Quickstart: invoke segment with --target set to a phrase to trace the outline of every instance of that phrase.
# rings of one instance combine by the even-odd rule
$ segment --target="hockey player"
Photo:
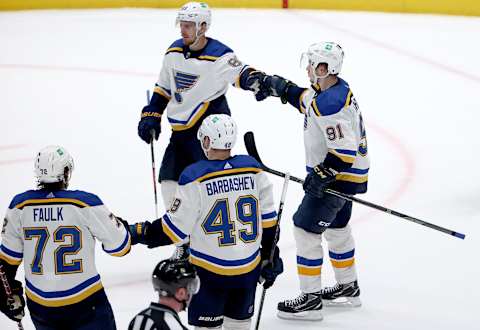
[[[300,282],[301,295],[294,299],[278,303],[279,318],[295,319],[321,320],[322,299],[326,305],[339,304],[359,307],[360,303],[354,254],[354,242],[349,224],[352,210],[352,203],[324,192],[326,187],[348,194],[366,193],[367,189],[367,182],[369,166],[365,128],[358,105],[347,82],[338,77],[343,63],[344,52],[338,44],[331,42],[322,42],[311,45],[308,50],[302,57],[312,84],[310,88],[301,88],[289,81],[277,76],[266,77],[262,83],[261,92],[270,91],[263,96],[271,95],[280,97],[283,103],[289,102],[304,115],[304,138],[308,173],[304,185],[305,194],[301,203],[293,217],[297,254],[297,266]],[[328,242],[329,257],[334,269],[337,284],[333,287],[321,289],[321,270],[323,262],[322,237]]]
[[[15,196],[9,206],[4,220],[0,250],[0,263],[6,271],[6,275],[14,294],[14,302],[7,300],[4,288],[0,284],[0,310],[15,322],[21,320],[25,303],[22,296],[23,288],[19,281],[14,280],[18,267],[23,259],[26,287],[27,303],[35,329],[116,329],[114,316],[94,263],[96,238],[102,242],[104,251],[114,256],[123,256],[130,251],[130,234],[122,224],[106,207],[96,195],[78,190],[67,190],[74,165],[72,157],[65,149],[59,146],[49,146],[39,152],[35,160],[35,171],[38,181],[38,189],[24,192]]]
[[[194,296],[188,309],[189,324],[194,325],[195,329],[220,328],[231,330],[250,329],[251,318],[254,312],[254,303],[256,284],[261,276],[264,280],[264,288],[270,287],[283,269],[277,246],[275,250],[274,263],[267,263],[274,239],[277,214],[273,206],[272,186],[256,160],[249,156],[243,155],[232,156],[231,152],[236,140],[236,125],[230,116],[222,114],[208,116],[203,122],[198,132],[198,138],[208,160],[201,160],[187,167],[181,174],[177,191],[170,210],[160,219],[151,224],[147,223],[146,236],[133,230],[136,240],[146,244],[163,245],[173,242],[180,246],[190,235],[190,262],[195,265],[202,284],[198,293]]]
[[[186,309],[193,295],[198,292],[200,285],[200,281],[197,275],[194,266],[185,260],[175,260],[167,259],[158,263],[153,272],[152,276],[152,280],[155,291],[159,293],[159,303],[152,302],[150,307],[139,313],[129,324],[128,330],[185,330],[187,329],[181,322],[177,313]]]
[[[211,114],[231,114],[225,95],[230,84],[245,90],[257,90],[261,79],[264,75],[238,60],[233,50],[219,41],[205,36],[211,24],[211,12],[207,3],[189,2],[178,11],[176,22],[180,28],[181,38],[172,43],[164,55],[162,67],[149,104],[143,108],[138,126],[138,134],[143,141],[150,143],[152,139],[152,132],[157,140],[161,131],[161,119],[166,117],[172,128],[172,133],[169,144],[165,151],[160,169],[159,178],[165,209],[170,208],[180,174],[188,165],[206,158],[196,137],[198,129],[202,120]],[[258,94],[257,100],[261,100],[262,94]]]

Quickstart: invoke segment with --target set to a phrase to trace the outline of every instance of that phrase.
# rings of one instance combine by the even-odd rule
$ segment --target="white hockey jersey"
[[[260,249],[263,229],[276,226],[277,216],[274,206],[271,184],[256,160],[249,156],[237,155],[226,160],[200,161],[186,168],[181,175],[175,199],[170,210],[163,216],[162,223],[163,229],[173,242],[179,244],[190,235],[190,261],[197,266],[219,275],[239,275],[248,273],[257,267],[261,260]]]
[[[185,53],[182,39],[175,41],[168,49],[163,60],[163,65],[154,91],[169,100],[167,107],[167,117],[174,131],[180,131],[188,129],[195,125],[207,110],[211,101],[225,94],[230,84],[240,85],[239,80],[241,73],[248,67],[240,62],[231,49],[215,39],[207,38],[207,45],[197,54]]]
[[[346,193],[352,194],[366,192],[370,162],[367,149],[366,133],[361,113],[357,103],[348,84],[343,80],[339,78],[338,83],[324,91],[318,92],[312,88],[307,89],[300,95],[300,109],[304,114],[304,137],[307,171],[311,171],[313,167],[321,163],[339,172],[336,176],[337,180],[332,187]]]
[[[130,234],[118,219],[107,209],[96,195],[81,191],[62,190],[51,192],[44,190],[30,190],[14,197],[7,211],[3,225],[0,258],[12,265],[19,265],[23,258],[26,283],[26,296],[36,303],[49,307],[57,307],[73,304],[81,301],[103,288],[95,263],[95,240],[99,239],[103,244],[103,250],[114,256],[122,256],[130,252]]]

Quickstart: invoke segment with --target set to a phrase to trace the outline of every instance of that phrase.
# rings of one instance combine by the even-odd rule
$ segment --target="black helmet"
[[[186,288],[188,292],[191,296],[197,293],[200,285],[194,266],[186,260],[175,260],[167,259],[159,262],[155,268],[152,275],[152,281],[155,291],[158,291],[161,296],[167,296],[171,297],[175,295],[178,288]]]

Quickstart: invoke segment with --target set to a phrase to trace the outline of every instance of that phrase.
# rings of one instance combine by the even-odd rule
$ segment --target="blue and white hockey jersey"
[[[186,168],[181,175],[174,202],[171,208],[163,217],[163,230],[175,244],[180,244],[190,235],[190,261],[198,267],[218,275],[230,276],[246,274],[257,268],[261,259],[261,247],[264,230],[274,229],[277,221],[272,192],[272,185],[256,160],[249,156],[238,155],[225,160],[210,160],[200,161]],[[268,256],[271,246],[268,246],[266,251]]]
[[[11,265],[19,265],[23,259],[26,284],[26,294],[29,299],[42,306],[57,307],[78,303],[103,289],[101,281],[95,265],[95,239],[102,241],[104,251],[114,256],[122,256],[130,252],[130,234],[118,219],[107,209],[96,195],[81,191],[60,190],[52,191],[42,190],[29,190],[14,197],[7,211],[3,225],[0,253],[0,258]]]
[[[308,89],[295,89],[302,93],[294,101],[291,94],[288,102],[297,107],[304,115],[304,139],[307,171],[311,171],[313,167],[321,163],[339,173],[335,176],[337,180],[332,184],[332,188],[342,192],[350,194],[363,193],[367,191],[368,173],[370,164],[367,147],[366,132],[361,113],[357,103],[347,82],[338,77],[338,83],[323,91],[319,90],[318,86],[314,86]]]
[[[191,128],[208,113],[230,113],[224,96],[230,84],[243,88],[241,82],[241,75],[248,72],[249,67],[241,63],[231,49],[215,39],[207,38],[207,44],[202,50],[195,52],[184,46],[182,39],[175,41],[168,49],[164,57],[162,68],[154,92],[162,97],[163,101],[151,100],[160,103],[160,108],[166,103],[167,118],[171,125],[173,131],[182,131]],[[217,102],[223,96],[221,104],[211,104],[213,100]],[[212,109],[213,107],[219,107],[223,109]]]

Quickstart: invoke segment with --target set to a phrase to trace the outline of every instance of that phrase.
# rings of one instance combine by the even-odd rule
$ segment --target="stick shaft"
[[[158,211],[158,196],[157,192],[156,175],[155,161],[154,144],[155,131],[153,129],[151,132],[151,140],[150,144],[151,156],[152,178],[153,182],[154,194],[155,216],[157,220],[159,216]],[[147,100],[148,105],[150,102],[150,90],[147,90],[146,92]]]

